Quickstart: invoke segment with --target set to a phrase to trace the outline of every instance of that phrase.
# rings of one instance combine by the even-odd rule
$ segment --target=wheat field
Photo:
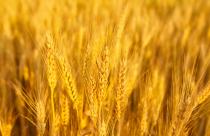
[[[0,0],[0,136],[210,136],[210,0],[59,0]]]

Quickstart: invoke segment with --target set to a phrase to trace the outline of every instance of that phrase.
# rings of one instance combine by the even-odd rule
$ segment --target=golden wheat
[[[0,136],[76,136],[80,135],[85,136],[188,136],[209,136],[210,118],[210,91],[209,87],[210,75],[210,21],[209,17],[210,11],[210,0],[107,0],[75,0],[71,1],[67,0],[56,1],[40,0],[33,1],[23,0],[0,0],[0,129]]]

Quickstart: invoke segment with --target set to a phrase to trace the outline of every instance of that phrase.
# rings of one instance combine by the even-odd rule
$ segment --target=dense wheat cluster
[[[0,0],[0,136],[6,136],[210,136],[210,0]]]

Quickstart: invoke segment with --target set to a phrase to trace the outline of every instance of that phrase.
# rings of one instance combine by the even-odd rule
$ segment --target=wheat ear
[[[98,105],[98,101],[96,95],[96,83],[93,77],[91,75],[90,80],[90,89],[89,98],[89,102],[90,114],[92,119],[95,124],[96,124],[97,120]]]
[[[99,63],[98,63],[99,79],[99,85],[98,100],[99,98],[101,105],[105,99],[106,95],[106,91],[108,79],[109,69],[109,59],[108,55],[109,55],[108,47],[106,45],[104,49],[102,52],[101,59]]]
[[[80,98],[78,93],[76,89],[76,85],[71,73],[71,69],[69,64],[68,63],[65,59],[64,57],[60,56],[58,56],[59,66],[60,66],[59,70],[61,74],[62,81],[64,82],[65,86],[67,89],[67,93],[71,100],[72,100],[74,107],[74,109],[78,110],[80,102]]]
[[[1,135],[4,136],[10,136],[11,134],[12,129],[12,125],[8,123],[4,123],[0,121],[0,127]]]
[[[61,96],[61,119],[62,125],[67,126],[68,126],[69,122],[69,116],[70,118],[69,113],[69,108],[68,99],[63,93]]]
[[[47,73],[47,77],[50,88],[51,93],[50,97],[51,95],[51,102],[52,114],[52,118],[56,117],[55,116],[54,103],[54,90],[56,86],[57,82],[57,75],[56,70],[57,72],[57,67],[54,54],[54,45],[53,40],[51,36],[52,35],[47,35],[46,44],[46,57]]]
[[[126,62],[124,58],[120,61],[120,63],[118,75],[117,87],[116,96],[116,108],[115,106],[116,113],[116,117],[118,122],[117,127],[117,135],[120,136],[122,120],[122,116],[126,103],[125,105],[125,101],[126,97],[125,98],[126,90],[126,70],[127,72]]]

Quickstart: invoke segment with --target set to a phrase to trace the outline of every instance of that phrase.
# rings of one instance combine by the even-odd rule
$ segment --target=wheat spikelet
[[[54,44],[51,36],[49,35],[47,35],[46,44],[46,56],[45,60],[46,58],[47,72],[47,77],[50,88],[52,92],[53,92],[56,86],[57,80],[57,64],[56,64],[54,52],[55,52],[54,48]]]
[[[118,85],[116,93],[116,113],[117,119],[119,122],[122,117],[123,110],[125,107],[125,103],[126,95],[125,97],[126,91],[126,72],[127,70],[126,63],[125,59],[122,59],[120,63],[118,78],[117,87]]]
[[[179,103],[179,107],[177,112],[176,113],[176,118],[175,118],[173,123],[172,121],[171,128],[169,130],[169,132],[170,136],[182,135],[187,132],[184,132],[185,130],[186,125],[188,124],[192,116],[193,111],[194,111],[199,104],[202,104],[199,102],[203,102],[204,98],[203,95],[204,97],[203,93],[199,96],[197,97],[197,93],[198,92],[194,92],[190,95],[192,96],[186,96],[189,97],[184,99],[183,98],[182,103]],[[195,98],[199,98],[197,99]],[[200,100],[202,101],[199,101]]]
[[[47,70],[47,77],[50,88],[50,97],[52,113],[51,120],[51,131],[52,135],[56,134],[56,128],[55,121],[56,123],[55,117],[56,119],[55,114],[55,110],[54,105],[55,107],[54,100],[54,90],[56,86],[57,80],[56,66],[55,57],[54,55],[52,45],[53,47],[52,40],[53,39],[47,39],[47,44],[46,42],[47,48],[46,60]]]
[[[79,105],[81,101],[78,93],[76,89],[76,86],[75,81],[74,81],[72,76],[70,67],[66,60],[65,61],[64,57],[60,56],[58,56],[59,63],[61,76],[63,83],[64,81],[65,86],[67,89],[67,93],[71,100],[72,100],[74,107],[74,108],[78,110],[78,109],[80,105]]]
[[[56,86],[57,82],[57,64],[55,58],[54,48],[55,46],[51,35],[48,34],[46,38],[46,42],[45,46],[46,50],[45,49],[46,53],[46,58],[44,58],[46,62],[47,72],[46,70],[47,74],[47,77],[50,88],[50,93],[51,91],[50,96],[51,103],[52,115],[52,119],[53,121],[55,116],[55,112],[54,105],[55,107],[54,100],[54,90]]]
[[[86,72],[87,68],[87,64],[89,52],[88,51],[88,46],[87,48],[83,58],[82,72],[82,76],[85,78],[86,73],[87,71]]]
[[[42,89],[37,90],[37,95],[32,97],[27,94],[25,94],[23,90],[22,90],[16,85],[14,85],[15,90],[17,95],[21,101],[21,102],[25,102],[26,104],[29,108],[27,110],[33,118],[37,120],[36,121],[32,121],[34,120],[29,118],[31,117],[23,117],[25,118],[36,127],[37,131],[37,135],[39,136],[43,136],[46,128],[46,121],[47,123],[46,116],[47,111],[46,106],[48,96],[46,91],[45,93]],[[42,87],[41,85],[40,87]],[[36,98],[33,98],[34,97]]]
[[[106,95],[107,92],[106,92],[108,80],[109,70],[109,59],[108,55],[109,55],[108,47],[106,45],[104,49],[102,52],[101,59],[99,63],[98,64],[99,78],[98,76],[99,87],[98,98],[101,104],[102,104],[105,99]]]
[[[47,76],[49,84],[51,90],[54,91],[56,84],[57,80],[56,73],[56,65],[54,56],[52,54],[48,53],[48,55],[46,59],[47,59]]]
[[[70,118],[69,112],[69,108],[68,101],[67,97],[63,94],[61,96],[61,124],[65,126],[65,127],[68,126],[69,122],[69,116]]]
[[[204,88],[204,89],[197,97],[195,92],[192,96],[194,99],[195,97],[195,101],[192,101],[191,99],[190,103],[187,104],[185,108],[184,107],[182,108],[183,110],[182,112],[178,114],[178,120],[176,120],[176,124],[173,127],[173,131],[172,135],[179,135],[183,133],[184,133],[184,129],[188,122],[189,122],[193,112],[196,108],[197,106],[201,104],[209,97],[210,93],[209,89],[209,85],[208,84],[206,88]]]
[[[46,128],[47,120],[47,102],[48,94],[47,90],[45,93],[42,89],[40,89],[36,92],[38,92],[37,100],[35,102],[35,109],[36,113],[37,127],[38,135],[41,136],[43,136],[45,132]]]
[[[38,131],[37,129],[38,133],[38,136],[43,136],[45,131],[46,123],[45,119],[46,113],[45,107],[43,103],[40,101],[39,100],[36,104],[36,108],[37,120],[37,127]]]
[[[201,104],[207,99],[209,98],[210,94],[210,87],[209,83],[205,89],[204,87],[204,90],[199,93],[201,94],[198,94],[198,97],[196,101],[195,102],[195,107]]]
[[[178,114],[178,119],[180,120],[176,120],[176,122],[177,123],[173,124],[172,131],[170,131],[172,135],[180,135],[187,132],[183,132],[185,131],[186,124],[187,125],[190,120],[192,116],[193,111],[195,110],[197,106],[203,103],[209,96],[210,95],[209,90],[209,85],[207,85],[207,87],[201,92],[199,93],[201,94],[196,95],[196,91],[192,96],[194,99],[195,97],[195,101],[192,101],[192,100],[187,104],[185,109],[181,109],[183,110],[182,112]]]
[[[91,81],[90,85],[89,100],[90,104],[89,102],[90,110],[90,114],[92,118],[92,119],[96,125],[97,116],[98,108],[98,103],[96,91],[96,83],[92,76],[90,76],[90,83]]]

